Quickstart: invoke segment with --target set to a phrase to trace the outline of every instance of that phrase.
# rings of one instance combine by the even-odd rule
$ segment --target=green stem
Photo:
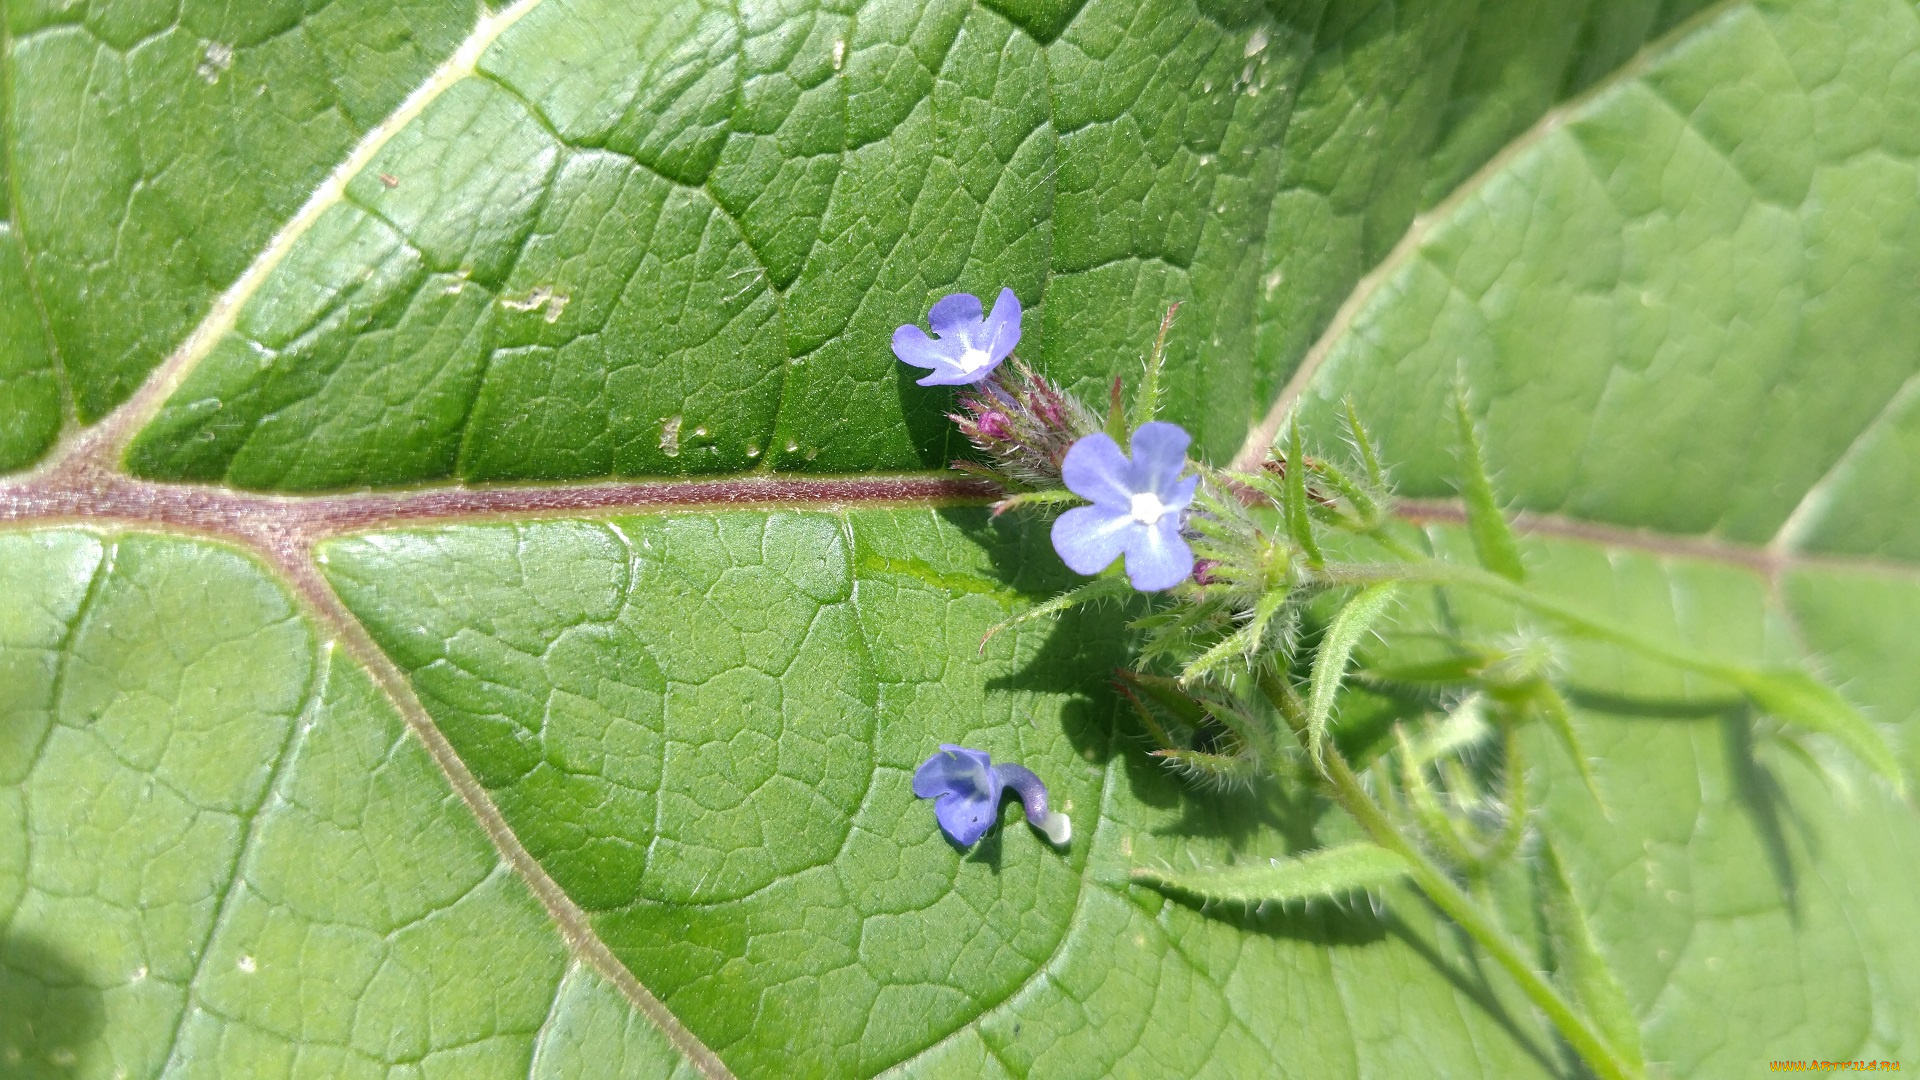
[[[1741,669],[1694,654],[1650,643],[1631,631],[1590,616],[1569,605],[1539,595],[1513,581],[1486,571],[1427,558],[1405,563],[1361,564],[1327,564],[1314,570],[1314,577],[1324,585],[1366,585],[1392,581],[1470,588],[1496,596],[1551,619],[1580,636],[1615,644],[1677,668],[1704,674],[1738,686]]]
[[[1596,1029],[1539,973],[1493,921],[1444,871],[1396,828],[1384,810],[1369,794],[1330,739],[1321,746],[1324,772],[1336,801],[1375,842],[1407,860],[1413,880],[1431,902],[1481,946],[1504,969],[1601,1080],[1642,1080],[1640,1074],[1622,1061]],[[1258,678],[1261,689],[1294,730],[1303,747],[1309,745],[1304,715],[1294,692],[1276,671],[1264,666]]]
[[[1526,820],[1529,810],[1529,803],[1525,780],[1525,768],[1517,724],[1509,717],[1502,720],[1508,816],[1502,835],[1494,848],[1487,853],[1485,864],[1487,868],[1512,856],[1518,849],[1524,837]]]

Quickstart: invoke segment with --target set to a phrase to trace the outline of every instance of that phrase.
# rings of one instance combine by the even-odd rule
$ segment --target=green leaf
[[[1595,802],[1605,811],[1606,801],[1594,776],[1590,758],[1576,730],[1568,704],[1558,690],[1548,682],[1541,681],[1532,688],[1529,697],[1530,701],[1553,730]]]
[[[1374,888],[1399,880],[1409,872],[1407,862],[1394,852],[1367,842],[1357,842],[1310,852],[1296,857],[1270,860],[1266,863],[1196,871],[1167,871],[1149,867],[1136,868],[1131,875],[1134,882],[1207,900],[1256,905],[1268,902],[1285,903],[1337,897],[1349,892]]]
[[[657,1027],[623,1031],[598,1018],[626,1002],[592,971],[570,967],[565,942],[522,880],[505,864],[386,700],[335,644],[318,640],[282,588],[243,555],[216,545],[153,536],[57,531],[0,535],[0,594],[14,599],[0,625],[0,664],[7,686],[0,715],[0,1029],[9,1069],[36,1075],[246,1074],[300,1058],[331,1075],[364,1075],[415,1066],[473,1076],[525,1076],[537,1053],[546,1075],[567,1075],[561,1058],[609,1051],[661,1076],[682,1060]]]
[[[298,4],[227,5],[191,0],[179,6],[113,2],[78,10],[55,3],[12,3],[4,16],[8,198],[8,224],[0,244],[0,303],[11,364],[46,363],[49,344],[57,353],[78,419],[90,423],[126,398],[235,281],[323,179],[451,53],[472,25],[476,8],[459,0],[347,0],[310,11]],[[58,421],[23,427],[28,416],[57,416],[58,399],[21,387],[0,398],[13,463],[44,450]]]
[[[1183,685],[1194,685],[1207,673],[1231,661],[1238,661],[1244,666],[1252,663],[1266,641],[1269,625],[1289,600],[1289,590],[1277,587],[1261,595],[1242,625],[1191,660],[1181,671],[1180,679]]]
[[[1816,540],[1819,522],[1911,499],[1911,474],[1864,446],[1905,425],[1912,398],[1898,392],[1916,368],[1905,327],[1920,325],[1905,285],[1920,268],[1913,200],[1912,126],[1904,112],[1849,111],[1839,102],[1878,99],[1920,35],[1911,7],[1895,0],[1843,0],[1791,7],[1733,4],[1676,45],[1513,146],[1498,167],[1460,189],[1429,228],[1394,253],[1315,373],[1304,412],[1309,426],[1330,431],[1349,397],[1378,434],[1408,495],[1449,495],[1453,418],[1434,404],[1462,369],[1483,410],[1487,461],[1516,507],[1586,520],[1750,543]],[[1836,35],[1857,45],[1843,57],[1820,57],[1795,45]],[[1830,378],[1837,357],[1845,357],[1846,379]]]
[[[1306,725],[1313,755],[1318,759],[1334,704],[1353,651],[1372,630],[1374,623],[1398,600],[1399,586],[1390,582],[1371,586],[1361,591],[1341,607],[1315,650],[1307,697]]]
[[[1325,560],[1314,535],[1314,525],[1309,511],[1305,479],[1308,471],[1298,424],[1290,426],[1282,506],[1288,533],[1309,565],[1317,567]]]
[[[1787,705],[1852,703],[1914,768],[1920,536],[1913,495],[1916,17],[1906,2],[1029,0],[704,4],[674,0],[525,0],[509,5],[8,0],[0,26],[0,470],[58,461],[0,482],[0,1071],[36,1075],[780,1076],[1559,1075],[1565,1068],[1538,1017],[1407,887],[1379,885],[1386,909],[1244,910],[1179,902],[1127,883],[1134,867],[1249,866],[1354,840],[1351,823],[1290,786],[1196,790],[1149,758],[1107,680],[1132,654],[1124,613],[1093,606],[981,636],[1069,587],[1038,521],[1002,520],[918,475],[955,455],[948,392],[915,386],[886,343],[945,293],[1013,287],[1028,305],[1020,355],[1090,400],[1139,367],[1171,302],[1161,408],[1220,466],[1256,418],[1299,414],[1307,440],[1329,446],[1359,416],[1420,521],[1461,521],[1449,397],[1463,357],[1489,469],[1526,517],[1529,585],[1714,665],[1829,677],[1839,700],[1794,682]],[[1736,1076],[1775,1052],[1908,1059],[1920,1039],[1920,825],[1826,725],[1803,759],[1709,672],[1673,670],[1604,641],[1555,638],[1555,665],[1609,819],[1568,756],[1530,744],[1529,790],[1657,1071]],[[910,791],[911,770],[942,740],[979,745],[1036,769],[1076,823],[1073,845],[1053,851],[1008,812],[981,848],[955,851]],[[1543,634],[1498,601],[1403,589],[1407,617],[1488,642]],[[1546,955],[1524,864],[1506,920]],[[1472,538],[1435,523],[1427,539],[1465,565]]]
[[[1054,24],[1029,4],[1005,5],[1028,19],[949,0],[898,3],[864,17],[811,4],[767,5],[741,18],[685,0],[547,0],[504,30],[470,78],[450,84],[386,145],[268,276],[134,449],[133,466],[144,475],[296,490],[411,482],[730,472],[762,466],[809,471],[940,467],[955,453],[942,394],[915,388],[884,342],[945,292],[1014,289],[1029,303],[1021,355],[1091,397],[1137,363],[1166,304],[1187,299],[1193,328],[1173,349],[1170,410],[1223,457],[1260,399],[1245,355],[1254,327],[1250,269],[1279,176],[1274,167],[1291,100],[1286,88],[1311,38],[1255,12],[1202,20],[1187,0],[1082,4],[1055,41],[1035,41],[1017,23]],[[618,33],[578,34],[579,25],[620,27]]]
[[[1188,1044],[1194,1016],[1166,1016],[1123,1045],[1083,1012],[1090,985],[1099,1007],[1143,1017],[1144,998],[1119,983],[1167,963],[1213,1009],[1253,1007],[1257,997],[1176,956],[1181,949],[1252,948],[1241,963],[1275,975],[1323,946],[1261,937],[1176,905],[1157,917],[1128,896],[1126,870],[1142,861],[1222,863],[1235,848],[1262,859],[1287,853],[1282,832],[1262,826],[1230,845],[1218,826],[1258,813],[1248,796],[1224,793],[1194,803],[1176,778],[1143,767],[1122,701],[1099,689],[1125,653],[1123,620],[1075,611],[1056,623],[1012,627],[975,656],[981,632],[1071,579],[1047,562],[1045,531],[969,513],[868,510],[840,514],[777,512],[448,527],[338,541],[323,549],[330,580],[412,679],[437,724],[495,799],[515,835],[585,910],[596,933],[735,1071],[749,1075],[851,1075],[940,1058],[977,1039],[1038,1071],[1106,1072]],[[910,790],[911,772],[943,741],[978,747],[1036,770],[1075,825],[1074,844],[1058,852],[1005,811],[1000,829],[973,853],[955,852]],[[1433,946],[1431,921],[1412,916],[1417,941],[1361,961],[1396,973],[1404,992],[1450,1011],[1455,989],[1416,952]],[[1259,1070],[1270,1054],[1260,1038],[1229,1037],[1211,1059],[1230,1071]],[[1355,1051],[1343,1038],[1301,1042],[1294,1057],[1338,1071]],[[1015,591],[958,588],[998,564],[1020,568]],[[1339,1009],[1337,986],[1318,983],[1299,1003],[1309,1014]],[[1523,1051],[1505,1041],[1490,1057],[1520,1067]],[[1440,1053],[1452,1062],[1476,1057],[1464,1042]]]
[[[1155,419],[1159,411],[1168,337],[1173,327],[1179,307],[1177,303],[1169,306],[1161,321],[1159,329],[1145,363],[1132,408],[1132,425],[1136,428]]]

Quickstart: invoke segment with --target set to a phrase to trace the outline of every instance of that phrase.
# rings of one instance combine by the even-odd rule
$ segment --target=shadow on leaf
[[[104,1010],[101,991],[86,984],[77,962],[56,945],[22,933],[0,937],[0,1080],[40,1080],[106,1071],[103,1058]]]
[[[1789,846],[1786,825],[1791,820],[1804,841],[1811,841],[1809,831],[1794,809],[1776,775],[1757,757],[1753,714],[1748,708],[1722,717],[1721,726],[1735,801],[1750,819],[1782,897],[1789,918],[1797,927],[1801,918],[1797,874]]]

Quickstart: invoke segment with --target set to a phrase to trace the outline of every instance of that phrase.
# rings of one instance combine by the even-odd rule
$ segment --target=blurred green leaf
[[[303,1067],[334,1076],[385,1075],[408,1067],[472,1077],[524,1077],[543,1044],[564,1036],[571,1044],[542,1052],[543,1068],[569,1056],[626,1061],[635,1074],[664,1075],[683,1061],[656,1027],[622,1032],[593,1017],[628,1004],[592,971],[571,967],[561,935],[364,673],[312,633],[282,588],[245,557],[221,546],[149,535],[54,531],[0,534],[0,594],[12,600],[0,625],[0,739],[0,1047],[6,1076],[257,1075]]]
[[[1184,872],[1142,867],[1132,871],[1133,882],[1207,900],[1254,905],[1270,902],[1281,904],[1339,897],[1352,891],[1369,889],[1399,880],[1409,872],[1407,862],[1394,852],[1367,842],[1356,842],[1256,864]]]

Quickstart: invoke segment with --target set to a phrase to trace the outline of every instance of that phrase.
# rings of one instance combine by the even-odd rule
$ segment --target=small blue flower
[[[1194,555],[1180,533],[1183,516],[1195,493],[1199,476],[1180,478],[1191,437],[1178,425],[1153,421],[1140,426],[1131,439],[1130,459],[1107,434],[1092,434],[1077,440],[1062,462],[1062,480],[1071,491],[1094,504],[1069,510],[1054,522],[1051,535],[1056,552],[1077,574],[1097,574],[1124,553],[1128,575],[1135,588],[1145,592],[1167,589],[1187,579],[1194,568]]]
[[[931,338],[916,324],[905,324],[896,329],[892,342],[893,351],[901,361],[915,367],[932,369],[932,374],[916,382],[922,386],[975,384],[984,380],[1013,351],[1020,338],[1021,305],[1011,289],[1002,288],[990,315],[983,318],[981,300],[965,293],[947,295],[930,308],[929,322],[938,339]]]
[[[1056,846],[1068,843],[1071,833],[1070,820],[1063,814],[1049,810],[1047,787],[1033,772],[1012,762],[995,766],[987,753],[950,744],[942,744],[940,751],[923,763],[914,774],[913,791],[919,798],[935,798],[935,815],[942,829],[958,845],[971,848],[997,821],[1002,794],[1011,787],[1022,801],[1029,823],[1044,833]]]

